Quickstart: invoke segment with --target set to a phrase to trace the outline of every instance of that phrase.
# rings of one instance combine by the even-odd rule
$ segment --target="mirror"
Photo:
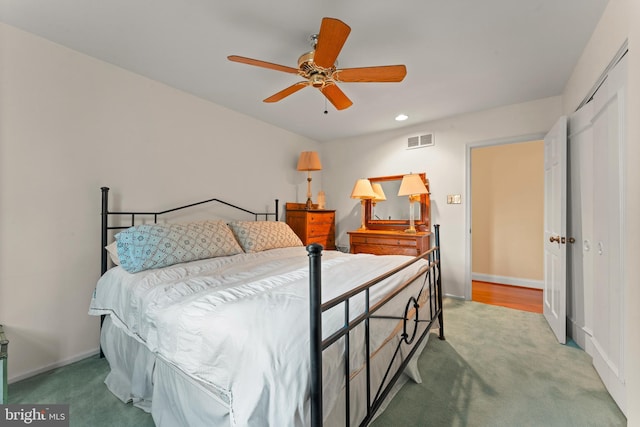
[[[385,194],[386,200],[377,202],[370,200],[366,200],[365,213],[365,219],[367,228],[377,230],[395,230],[400,231],[408,228],[410,220],[410,205],[408,196],[397,196],[403,176],[404,175],[396,175],[392,176],[374,177],[369,179],[372,185],[376,184],[380,184]],[[424,194],[419,196],[419,200],[414,203],[414,220],[416,231],[428,231],[430,227],[430,201],[429,194]],[[419,174],[429,191],[429,183],[424,172]]]

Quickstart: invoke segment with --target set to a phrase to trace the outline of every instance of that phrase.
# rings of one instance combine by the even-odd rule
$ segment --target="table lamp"
[[[404,230],[406,233],[415,234],[416,230],[414,224],[414,201],[419,198],[421,194],[427,194],[428,191],[419,174],[410,174],[408,175],[404,175],[398,192],[398,196],[409,196],[410,206],[410,225],[408,229]]]
[[[299,159],[297,167],[297,171],[307,171],[308,173],[307,181],[308,185],[307,192],[307,199],[305,209],[312,209],[312,201],[311,182],[312,180],[311,175],[311,171],[315,171],[322,170],[321,163],[317,152],[313,151],[306,151],[301,153]]]
[[[365,211],[366,199],[374,199],[376,195],[369,180],[367,179],[358,179],[355,184],[351,194],[351,198],[356,198],[361,200],[361,226],[359,230],[360,231],[366,230]]]

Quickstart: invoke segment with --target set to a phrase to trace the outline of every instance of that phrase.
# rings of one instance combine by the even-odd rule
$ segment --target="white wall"
[[[362,136],[323,143],[321,149],[323,160],[323,183],[327,198],[328,207],[337,209],[337,243],[342,246],[348,246],[348,231],[359,227],[359,202],[348,198],[357,178],[420,172],[425,172],[430,181],[432,222],[441,225],[441,251],[443,267],[443,285],[445,294],[461,297],[465,297],[465,280],[466,262],[465,247],[467,235],[465,228],[465,205],[468,198],[465,193],[466,173],[466,144],[543,133],[547,131],[561,114],[561,97],[553,97],[535,101],[488,110],[417,125],[392,132]],[[435,138],[435,146],[411,150],[406,149],[407,137],[422,134],[433,131]],[[462,194],[462,204],[446,204],[446,194]]]
[[[89,300],[100,273],[100,186],[111,186],[115,208],[158,210],[215,196],[252,210],[273,209],[273,198],[283,201],[304,201],[306,190],[305,175],[295,170],[298,152],[317,147],[315,142],[213,104],[65,48],[0,23],[0,319],[9,340],[9,381],[91,354],[98,348],[98,319],[87,316]],[[314,174],[314,184],[320,185],[322,174]]]
[[[563,109],[566,114],[572,114],[594,86],[627,37],[629,28],[634,26],[628,23],[629,0],[610,0],[601,18],[563,91]]]

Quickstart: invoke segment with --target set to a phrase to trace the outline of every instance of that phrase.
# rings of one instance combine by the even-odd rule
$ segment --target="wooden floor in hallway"
[[[472,300],[478,302],[506,307],[530,312],[543,313],[543,293],[542,289],[529,288],[478,281],[472,281]]]

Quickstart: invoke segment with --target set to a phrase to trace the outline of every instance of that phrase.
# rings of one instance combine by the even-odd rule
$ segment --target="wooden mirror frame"
[[[386,230],[403,231],[409,227],[410,219],[394,219],[382,220],[372,219],[372,212],[373,204],[371,200],[366,200],[365,211],[365,223],[367,228],[373,230]],[[430,194],[422,194],[419,201],[420,209],[420,213],[419,217],[414,218],[415,229],[419,232],[429,231],[430,225]],[[392,176],[385,176],[368,178],[371,183],[390,181],[401,181],[404,175],[394,175]],[[425,173],[418,173],[424,183],[428,191],[430,191],[429,184]],[[392,195],[395,197],[406,197],[407,208],[409,208],[409,201],[407,196],[400,196]]]

